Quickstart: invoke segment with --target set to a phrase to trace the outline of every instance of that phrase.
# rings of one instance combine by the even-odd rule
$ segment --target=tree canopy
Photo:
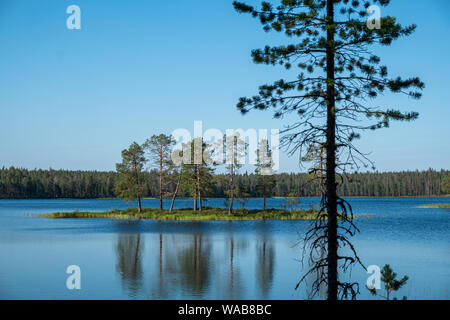
[[[348,297],[355,298],[359,291],[358,283],[341,282],[338,278],[338,267],[345,271],[352,264],[361,262],[348,238],[358,231],[352,220],[352,210],[350,204],[337,195],[337,174],[341,171],[373,165],[369,158],[354,145],[354,140],[360,137],[361,131],[387,128],[392,120],[409,121],[417,118],[419,113],[412,111],[403,111],[398,107],[374,105],[373,99],[386,92],[403,93],[414,99],[420,98],[424,85],[418,77],[403,78],[389,75],[387,66],[380,64],[381,58],[374,54],[371,45],[387,46],[400,37],[411,35],[417,26],[401,26],[394,17],[381,17],[374,28],[368,26],[370,2],[354,0],[282,0],[277,7],[264,0],[259,8],[235,1],[233,5],[236,11],[258,18],[265,31],[273,31],[281,33],[288,37],[290,44],[275,46],[266,45],[263,49],[254,49],[251,54],[253,61],[258,64],[279,65],[294,71],[286,73],[286,78],[260,85],[258,93],[250,97],[240,97],[237,107],[244,115],[251,110],[272,110],[275,118],[286,118],[289,122],[284,131],[283,144],[292,154],[299,150],[301,154],[313,144],[324,145],[326,155],[324,200],[315,225],[304,239],[312,245],[310,258],[313,266],[308,273],[317,273],[318,277],[314,284],[315,292],[319,291],[322,284],[327,284],[328,300]],[[339,254],[338,249],[343,246],[351,247],[351,256]],[[374,5],[387,6],[390,0],[373,0]],[[313,255],[315,251],[326,251],[326,257]],[[326,273],[318,272],[326,268]]]
[[[143,188],[142,173],[146,160],[142,146],[134,142],[133,142],[128,149],[124,149],[122,152],[122,162],[117,164],[116,167],[119,177],[116,186],[116,191],[120,198],[130,201],[137,200],[138,202],[138,209],[140,213],[142,209],[141,204],[141,199],[144,192]]]

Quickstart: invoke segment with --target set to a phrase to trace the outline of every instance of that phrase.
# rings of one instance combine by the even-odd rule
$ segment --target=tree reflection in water
[[[134,298],[167,299],[199,298],[240,299],[255,295],[255,298],[269,299],[273,285],[276,260],[275,244],[270,235],[270,228],[263,224],[258,226],[258,233],[251,237],[237,233],[232,230],[215,238],[206,232],[178,233],[149,233],[146,237],[146,252],[144,261],[144,236],[139,233],[119,233],[117,238],[116,253],[116,269],[120,276],[122,285],[128,296]],[[255,293],[248,291],[256,289]]]
[[[260,241],[256,244],[256,253],[257,257],[256,264],[256,278],[259,290],[260,290],[261,296],[262,299],[266,299],[270,290],[272,286],[273,278],[274,274],[275,258],[275,250],[272,242],[270,238],[264,233],[261,237]]]
[[[192,239],[188,247],[181,250],[179,254],[181,280],[184,288],[189,290],[193,295],[200,296],[207,288],[210,280],[211,246],[210,241],[204,241],[202,234],[192,234]]]
[[[116,248],[116,253],[117,261],[116,268],[121,277],[123,287],[130,292],[131,297],[136,297],[141,288],[143,275],[142,260],[143,240],[141,240],[141,234],[125,234],[119,233],[118,236]]]
[[[229,260],[223,264],[228,267],[228,280],[224,269],[224,273],[220,275],[220,279],[224,280],[223,286],[227,289],[225,298],[230,299],[238,299],[244,294],[240,275],[241,275],[239,264],[239,255],[241,250],[247,248],[247,242],[235,237],[231,232],[225,242],[226,246],[224,254],[224,259]]]

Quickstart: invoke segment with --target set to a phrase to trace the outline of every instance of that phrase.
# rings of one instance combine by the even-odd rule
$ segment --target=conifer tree
[[[165,181],[165,179],[172,168],[171,163],[171,155],[172,147],[175,143],[172,137],[164,134],[154,135],[144,143],[144,149],[148,150],[150,154],[150,159],[151,167],[157,169],[159,174],[159,190],[160,210],[164,209],[163,208],[163,196],[165,187],[169,184],[170,181]]]
[[[397,291],[404,286],[409,278],[408,276],[404,276],[399,280],[397,280],[397,273],[393,271],[389,264],[386,264],[381,271],[381,278],[380,280],[384,283],[384,287],[386,291],[386,296],[377,293],[376,288],[372,287],[367,287],[370,292],[374,295],[379,296],[387,300],[390,300],[392,291]],[[406,296],[402,298],[406,301]]]
[[[175,186],[175,190],[173,191],[171,203],[169,211],[170,214],[173,210],[174,204],[180,188],[182,176],[183,174],[183,165],[179,165],[178,168],[178,172],[175,173],[176,179]],[[177,170],[176,168],[175,171]],[[175,166],[174,167],[175,169]]]
[[[239,193],[240,189],[236,188],[236,184],[234,180],[234,176],[237,170],[242,167],[243,163],[244,163],[243,159],[245,156],[247,145],[244,140],[241,139],[239,133],[230,136],[224,135],[223,141],[225,152],[224,154],[225,158],[225,162],[228,167],[229,189],[225,192],[229,199],[228,204],[228,213],[232,214],[233,209],[233,205],[235,196]],[[245,193],[242,194],[245,195]]]
[[[271,150],[267,139],[262,139],[259,144],[258,148],[256,151],[257,155],[255,168],[255,172],[257,175],[257,182],[256,189],[259,195],[263,196],[263,207],[265,211],[267,208],[266,198],[271,196],[274,189],[276,185],[275,179],[273,175],[275,174],[274,168],[274,163]]]
[[[141,201],[143,193],[143,182],[142,180],[143,170],[146,160],[144,156],[144,151],[141,145],[133,142],[129,148],[122,151],[122,162],[115,165],[119,176],[116,186],[116,191],[119,196],[120,197],[128,201],[138,200],[138,211],[140,214],[142,210]]]
[[[259,9],[240,2],[232,2],[237,12],[248,13],[260,20],[264,30],[284,33],[294,43],[253,50],[252,55],[254,63],[283,66],[289,70],[295,68],[296,78],[278,80],[271,84],[260,85],[258,95],[240,98],[237,107],[244,114],[253,109],[260,110],[274,109],[274,117],[288,119],[289,114],[294,121],[284,132],[283,143],[292,153],[314,141],[325,141],[326,156],[325,201],[314,227],[305,239],[311,241],[312,251],[326,249],[326,258],[316,260],[312,254],[309,259],[314,259],[313,268],[307,272],[313,273],[326,266],[326,277],[318,279],[315,284],[317,291],[324,282],[328,286],[327,298],[333,300],[349,297],[355,298],[359,291],[358,284],[341,282],[338,278],[339,261],[344,270],[354,262],[361,262],[353,249],[353,256],[338,255],[338,247],[345,244],[353,248],[346,236],[352,236],[355,230],[350,205],[337,195],[336,171],[372,164],[363,152],[354,147],[353,141],[360,136],[361,131],[388,127],[391,120],[411,121],[419,117],[417,112],[403,112],[398,108],[376,106],[371,100],[386,92],[403,93],[412,98],[419,99],[424,85],[417,77],[408,78],[390,77],[386,66],[380,65],[381,59],[370,51],[370,45],[390,46],[395,39],[412,34],[416,25],[402,27],[394,17],[384,16],[378,20],[370,20],[371,10],[369,1],[349,0],[281,0],[281,4],[276,7],[264,1]],[[373,5],[387,6],[390,0],[372,0]],[[336,162],[337,154],[343,162]],[[287,75],[295,73],[290,70]]]
[[[443,180],[442,178],[441,185],[441,190],[443,194],[450,194],[450,174],[448,174]]]
[[[309,171],[309,175],[312,180],[318,181],[319,185],[320,193],[320,199],[321,197],[320,206],[322,207],[324,206],[325,192],[324,188],[325,182],[325,147],[324,143],[320,142],[316,142],[309,144],[306,148],[305,155],[301,158],[301,162],[309,162],[313,164]]]
[[[202,138],[195,138],[190,143],[183,145],[183,153],[191,153],[191,163],[184,164],[182,165],[181,184],[182,189],[190,193],[194,201],[194,211],[198,210],[202,211],[202,196],[211,193],[212,189],[212,179],[213,169],[209,163],[213,163],[210,159],[206,159],[208,145],[204,142]]]

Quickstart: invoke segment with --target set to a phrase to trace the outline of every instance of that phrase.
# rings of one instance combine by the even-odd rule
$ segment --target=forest
[[[119,173],[115,172],[52,170],[31,170],[12,167],[8,168],[2,167],[0,171],[0,199],[39,199],[66,198],[84,199],[103,198],[117,198],[115,186],[119,178]],[[338,187],[339,194],[343,196],[372,196],[376,197],[389,196],[441,196],[449,193],[447,189],[447,181],[450,176],[450,170],[442,170],[438,171],[430,169],[425,171],[381,172],[353,173],[343,176]],[[275,185],[271,195],[275,197],[295,196],[302,197],[320,196],[320,187],[318,182],[306,173],[280,173],[274,175]],[[245,173],[234,175],[235,185],[246,193],[240,192],[240,197],[244,194],[248,197],[260,197],[257,185],[258,173]],[[143,197],[159,197],[159,175],[158,170],[142,171],[143,191]],[[204,197],[227,197],[228,178],[227,174],[212,174],[212,187]],[[169,198],[175,187],[175,182],[168,184],[164,196]],[[189,196],[189,190],[180,190],[179,196]]]

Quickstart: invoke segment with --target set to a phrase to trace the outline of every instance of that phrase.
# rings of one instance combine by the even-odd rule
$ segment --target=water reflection
[[[142,285],[143,272],[142,263],[142,251],[144,244],[141,240],[141,234],[118,234],[116,249],[116,253],[117,261],[116,268],[121,277],[123,287],[130,292],[132,297],[136,296],[140,290]]]
[[[182,249],[180,253],[180,266],[179,270],[181,277],[181,285],[183,289],[188,290],[195,296],[201,296],[209,284],[212,259],[210,259],[211,255],[211,244],[208,238],[204,239],[202,234],[196,233],[192,235],[187,247]]]
[[[306,298],[310,299],[317,298],[322,300],[326,298],[326,294],[327,288],[326,284],[318,279],[323,279],[325,275],[325,267],[320,267],[314,272],[308,275],[304,280],[306,291]],[[314,260],[321,259],[325,258],[325,249],[321,248],[318,252],[313,253]],[[305,255],[305,257],[308,261],[308,270],[312,268],[314,264],[313,264],[309,258],[309,255]]]
[[[146,271],[148,274],[147,282],[149,286],[148,292],[142,292],[142,295],[154,299],[168,299],[176,297],[178,295],[182,297],[186,296],[201,297],[210,286],[210,278],[213,258],[211,258],[212,248],[210,241],[206,236],[198,233],[188,235],[182,234],[160,234],[156,237],[152,237],[152,249],[146,259],[147,264]]]
[[[211,294],[220,298],[229,299],[238,299],[248,297],[249,282],[254,281],[257,295],[264,299],[268,298],[273,283],[275,266],[275,246],[268,232],[263,231],[259,235],[249,238],[243,237],[232,232],[225,234],[219,240],[202,233],[182,234],[150,234],[142,235],[138,233],[133,234],[121,233],[117,234],[116,255],[116,271],[120,276],[123,289],[129,297],[136,298],[165,299],[176,298],[201,298]]]
[[[295,246],[309,226],[309,222],[299,221],[198,222],[129,221],[104,219],[43,219],[29,215],[57,211],[101,211],[126,207],[121,200],[0,200],[0,262],[0,294],[0,298],[13,299],[70,299],[75,298],[94,299],[179,299],[183,298],[224,299],[232,297],[250,299],[302,299],[308,296],[313,276],[298,291],[294,290],[295,285],[308,267],[308,262],[300,263],[302,246]],[[409,275],[411,280],[397,295],[415,299],[448,299],[450,286],[449,267],[450,220],[447,210],[427,209],[419,207],[425,204],[450,201],[443,198],[384,198],[356,199],[351,203],[356,213],[372,215],[371,219],[359,218],[355,221],[362,232],[353,239],[364,263],[382,265],[389,263],[399,272]],[[86,278],[84,288],[77,293],[64,289],[64,269],[73,262],[80,265]],[[364,287],[368,274],[361,268],[354,268],[348,276],[361,285],[361,299],[374,299]],[[270,199],[269,207],[277,208],[285,199]],[[247,207],[258,208],[262,202],[258,199],[250,199]],[[311,204],[318,203],[319,199],[302,199],[305,208]],[[158,200],[145,200],[146,207],[158,207]],[[223,199],[211,199],[210,206],[221,206]],[[323,288],[320,297],[324,298],[327,291]],[[28,266],[31,260],[34,267],[32,271]]]
[[[223,297],[229,299],[241,299],[245,291],[244,284],[243,284],[241,267],[240,260],[240,256],[245,253],[248,247],[248,243],[245,239],[237,237],[232,233],[230,232],[225,240],[225,244],[226,248],[223,255],[224,260],[229,260],[224,262],[228,267],[228,272],[224,272],[224,276],[222,278],[222,286],[225,290],[226,295]],[[246,268],[245,264],[243,267]],[[226,276],[228,274],[228,279]]]
[[[267,299],[269,291],[272,285],[274,272],[275,262],[275,251],[273,243],[266,233],[263,233],[261,237],[260,241],[256,246],[257,259],[256,268],[256,277],[262,300],[263,299]]]

